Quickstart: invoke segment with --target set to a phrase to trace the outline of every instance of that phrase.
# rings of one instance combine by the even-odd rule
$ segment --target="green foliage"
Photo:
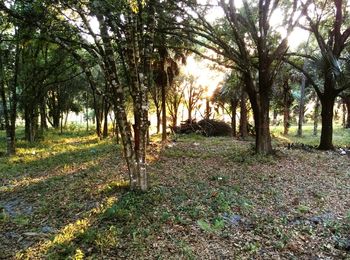
[[[215,219],[213,223],[211,224],[206,221],[206,220],[201,219],[197,221],[197,225],[204,231],[208,233],[215,233],[222,230],[224,228],[225,224],[223,219]]]
[[[302,214],[308,213],[310,211],[310,207],[305,205],[300,205],[297,207],[297,211]]]

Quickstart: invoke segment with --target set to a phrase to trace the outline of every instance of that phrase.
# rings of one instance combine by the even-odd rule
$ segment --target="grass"
[[[252,141],[240,141],[225,137],[207,138],[198,135],[180,136],[174,144],[159,151],[154,146],[150,152],[152,161],[148,167],[153,187],[145,193],[131,192],[127,190],[126,168],[120,157],[120,148],[112,139],[98,140],[93,134],[77,131],[61,135],[54,131],[49,131],[42,141],[30,145],[23,141],[18,142],[18,153],[14,158],[0,157],[0,255],[5,258],[30,259],[111,259],[119,258],[138,259],[199,259],[222,258],[253,259],[282,258],[308,259],[316,255],[321,258],[345,258],[348,253],[346,248],[348,231],[350,227],[349,197],[350,177],[350,164],[348,158],[337,154],[317,151],[288,150],[283,147],[286,142],[300,142],[312,145],[316,140],[305,126],[305,136],[301,139],[294,139],[292,127],[290,137],[278,136],[279,129],[273,127],[275,147],[279,152],[277,157],[272,156],[264,157],[252,154]],[[347,130],[335,128],[335,146],[346,146]]]
[[[298,138],[297,133],[297,125],[292,125],[289,130],[289,135],[284,137],[283,132],[283,126],[271,126],[271,132],[273,136],[275,136],[277,143],[301,143],[313,146],[317,146],[319,144],[320,134],[321,129],[319,127],[317,135],[313,135],[313,125],[307,124],[303,126],[303,136]],[[333,133],[333,142],[335,146],[340,147],[348,147],[350,144],[350,129],[345,129],[341,126],[335,125]]]

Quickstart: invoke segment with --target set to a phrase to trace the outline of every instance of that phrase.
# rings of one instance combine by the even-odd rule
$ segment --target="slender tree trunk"
[[[169,106],[173,108],[171,108],[172,110],[171,116],[172,118],[172,127],[175,127],[177,125],[178,113],[178,108],[179,108],[177,104],[177,102],[175,99],[174,103],[173,103]]]
[[[167,126],[166,109],[166,84],[162,84],[161,89],[161,93],[162,101],[161,99],[162,121],[162,140],[163,142],[167,140]]]
[[[290,123],[289,124],[290,116],[290,110],[291,102],[290,93],[290,89],[289,82],[288,84],[289,79],[287,79],[284,84],[283,87],[283,105],[284,103],[283,112],[283,119],[284,131],[284,135],[288,135]]]
[[[240,136],[244,139],[248,137],[248,119],[247,106],[246,104],[247,100],[247,96],[246,92],[242,89],[241,93],[240,108],[240,127],[239,125],[240,132]]]
[[[193,110],[192,105],[189,105],[188,110],[188,119],[191,124],[192,121],[192,108]]]
[[[273,111],[273,116],[272,125],[276,125],[277,124],[277,120],[278,112],[275,108]]]
[[[159,134],[160,130],[161,120],[161,110],[157,105],[156,109],[157,125],[157,129],[156,131],[158,131],[155,133]]]
[[[13,82],[11,86],[11,95],[10,118],[10,127],[8,136],[10,137],[9,143],[8,146],[9,151],[8,154],[15,154],[16,152],[16,142],[15,144],[16,135],[15,131],[16,131],[17,108],[18,99],[17,92],[18,79],[20,71],[20,61],[21,49],[19,41],[17,41],[16,48],[14,73],[13,78]],[[16,37],[20,33],[16,30]]]
[[[283,112],[284,116],[283,122],[284,126],[284,135],[288,135],[289,131],[289,127],[290,125],[289,120],[290,116],[289,105],[287,108],[285,105],[284,110],[284,114]]]
[[[103,138],[107,138],[108,136],[108,117],[109,109],[109,105],[107,101],[108,100],[104,100],[104,114],[103,112],[104,118],[103,123],[104,121],[103,130]]]
[[[206,99],[206,106],[205,115],[205,119],[209,120],[210,118],[211,113],[210,109],[211,111],[210,105],[210,101],[208,96]]]
[[[316,96],[314,111],[313,120],[314,120],[313,135],[316,136],[317,136],[318,123],[319,117],[319,111],[320,103],[318,97]]]
[[[69,115],[69,111],[66,111],[65,120],[64,126],[66,129],[68,120]]]
[[[4,67],[2,57],[2,53],[0,48],[0,94],[2,102],[4,117],[5,123],[6,137],[7,155],[10,156],[14,155],[16,151],[15,150],[15,135],[13,131],[12,130],[11,122],[10,113],[8,109],[7,99],[5,91],[4,71]]]
[[[343,99],[342,106],[342,125],[345,129],[346,127],[346,105],[344,100]]]
[[[96,92],[94,89],[92,89],[93,103],[95,115],[96,125],[96,133],[99,138],[101,138],[102,137],[101,132],[101,124],[102,120],[101,115],[102,114],[98,103],[97,101]]]
[[[46,121],[47,116],[46,109],[46,101],[44,97],[42,101],[40,104],[40,131],[43,132],[48,129],[47,120]]]
[[[297,136],[301,137],[303,132],[302,130],[304,118],[305,108],[305,92],[306,82],[306,78],[307,77],[303,76],[300,90],[300,95],[299,108],[298,125]],[[304,62],[303,70],[304,68],[306,71],[306,62]]]
[[[36,140],[38,127],[38,117],[36,114],[36,109],[32,107],[27,105],[25,108],[25,136],[27,141],[29,142],[33,142]]]
[[[232,100],[230,100],[231,112],[231,123],[232,133],[232,137],[236,137],[237,136],[236,123],[236,116],[238,103],[237,100],[230,99]]]
[[[63,119],[64,115],[63,117],[63,111],[61,111],[60,120],[60,133],[63,134]]]
[[[347,112],[346,110],[347,113],[346,114],[347,114],[345,122],[345,128],[350,128],[350,96],[347,96],[344,100],[344,101],[346,108]],[[344,113],[345,114],[345,110]]]

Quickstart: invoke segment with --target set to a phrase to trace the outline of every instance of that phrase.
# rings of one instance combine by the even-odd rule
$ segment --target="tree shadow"
[[[23,250],[18,250],[17,254],[23,257],[36,258],[68,259],[73,258],[80,254],[86,257],[96,258],[107,257],[113,255],[114,258],[123,258],[128,256],[127,245],[122,242],[128,238],[133,240],[133,247],[139,247],[142,251],[143,241],[147,232],[149,236],[155,236],[155,222],[154,208],[162,202],[162,194],[159,188],[153,188],[147,192],[137,192],[128,190],[125,185],[121,185],[108,192],[109,196],[105,197],[101,204],[83,213],[79,219],[72,218],[58,231],[48,239],[39,241],[35,244]],[[106,196],[105,192],[102,193]]]
[[[82,215],[89,214],[101,205],[106,194],[100,190],[106,190],[106,186],[114,182],[123,182],[125,168],[122,160],[116,159],[114,146],[103,143],[98,144],[73,151],[59,153],[46,158],[40,158],[26,163],[22,163],[15,166],[16,171],[27,172],[10,185],[3,185],[0,189],[0,227],[2,231],[0,235],[0,256],[8,259],[14,257],[15,252],[32,246],[46,239],[63,227],[80,219]],[[3,183],[8,180],[3,176]]]

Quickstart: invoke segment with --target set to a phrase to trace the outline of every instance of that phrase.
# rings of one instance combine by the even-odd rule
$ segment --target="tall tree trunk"
[[[210,102],[209,97],[207,97],[206,99],[206,103],[205,118],[208,120],[210,117],[211,113]]]
[[[269,100],[267,96],[263,97],[262,95],[259,101],[260,105],[256,106],[255,108],[254,119],[255,123],[256,139],[256,152],[260,154],[268,154],[272,153],[272,149],[270,132],[269,125]],[[252,104],[253,110],[254,112],[254,107]]]
[[[104,118],[103,123],[104,121],[103,130],[103,138],[107,138],[108,136],[108,115],[110,106],[109,105],[107,101],[108,100],[104,100],[104,113],[103,111]]]
[[[244,139],[248,137],[248,119],[247,106],[246,101],[247,103],[247,96],[246,92],[242,89],[241,93],[240,108],[240,124],[239,128],[240,132],[240,136]]]
[[[61,111],[60,120],[60,133],[63,134],[63,123],[64,113],[65,112]]]
[[[7,141],[8,145],[8,154],[15,154],[16,152],[16,142],[15,144],[16,135],[15,131],[16,131],[17,108],[18,99],[17,92],[18,79],[20,71],[20,61],[21,49],[19,41],[18,40],[16,44],[15,57],[15,66],[12,85],[11,86],[11,95],[10,118],[10,125],[9,134],[6,135],[11,138]],[[18,36],[19,33],[17,29],[14,35]]]
[[[188,109],[188,119],[191,124],[192,121],[192,111],[193,109],[191,104],[189,104]]]
[[[288,135],[290,123],[289,124],[290,116],[290,108],[291,104],[290,91],[290,87],[288,82],[289,80],[287,79],[284,84],[283,87],[283,119],[284,131],[284,135]]]
[[[284,116],[283,121],[284,126],[284,130],[283,134],[286,135],[288,135],[289,131],[289,125],[290,127],[289,119],[290,115],[289,106],[287,108],[285,105],[283,113]]]
[[[13,111],[9,111],[8,106],[7,99],[5,91],[4,68],[2,57],[1,48],[0,51],[0,94],[2,102],[4,117],[5,123],[6,137],[7,155],[9,156],[14,155],[16,151],[15,148],[15,132],[12,123],[14,124],[14,122],[12,122],[12,115]],[[15,83],[14,90],[16,86],[16,84]],[[17,73],[17,71],[14,72]]]
[[[161,93],[162,101],[161,99],[162,116],[162,141],[166,141],[167,139],[167,131],[166,133],[167,126],[166,109],[166,84],[162,84],[161,89]]]
[[[157,105],[156,110],[157,126],[156,132],[158,135],[160,131],[161,119],[161,110]]]
[[[92,91],[93,99],[93,103],[95,115],[96,125],[96,133],[99,138],[101,138],[102,137],[101,132],[102,132],[101,130],[102,114],[101,110],[97,101],[96,91],[95,91],[93,87]]]
[[[104,63],[105,63],[103,67],[107,83],[111,91],[117,125],[119,130],[123,146],[123,150],[128,170],[129,175],[130,189],[136,189],[138,184],[138,178],[139,172],[138,167],[138,163],[134,149],[131,127],[127,120],[126,105],[126,101],[125,96],[124,89],[119,80],[117,76],[117,69],[111,41],[105,19],[101,14],[95,14],[99,22],[102,41],[105,47]]]
[[[321,110],[322,126],[321,133],[320,144],[318,148],[321,150],[330,150],[334,148],[333,145],[333,111],[335,99],[335,96],[328,95],[324,95],[320,97],[321,105]]]
[[[297,136],[301,137],[303,132],[302,130],[304,118],[305,108],[305,92],[306,82],[306,78],[307,77],[303,76],[300,90],[300,95],[299,108],[298,121],[298,125]],[[306,63],[304,63],[303,69],[306,69]]]
[[[45,96],[40,104],[40,130],[43,134],[44,130],[47,130],[48,128],[47,121],[46,117],[47,119],[46,107],[46,103]]]
[[[314,120],[313,135],[316,136],[317,136],[318,125],[319,117],[319,111],[320,103],[318,97],[316,96],[314,111],[313,120]]]
[[[232,133],[232,137],[236,137],[237,136],[236,123],[236,116],[238,103],[237,100],[232,99],[230,100],[231,112],[231,123]]]
[[[177,124],[177,114],[174,114],[172,118],[172,125],[174,128]]]
[[[277,109],[274,109],[273,112],[273,116],[272,125],[276,125],[277,123],[277,119],[278,113]]]
[[[346,107],[347,113],[345,125],[345,128],[350,128],[350,96],[348,96],[344,98],[344,102]]]
[[[37,136],[38,122],[38,118],[36,114],[36,109],[31,106],[29,106],[28,103],[25,107],[25,137],[28,142],[33,142],[36,140]]]
[[[270,132],[269,123],[269,108],[270,104],[269,100],[268,81],[266,78],[262,78],[258,84],[265,84],[265,89],[260,86],[260,91],[259,95],[255,90],[254,82],[250,74],[244,74],[244,81],[249,97],[253,112],[256,136],[255,143],[255,149],[256,153],[261,154],[270,154],[273,152],[272,148]],[[267,75],[268,75],[268,73],[264,73]],[[263,76],[262,74],[258,76]]]

